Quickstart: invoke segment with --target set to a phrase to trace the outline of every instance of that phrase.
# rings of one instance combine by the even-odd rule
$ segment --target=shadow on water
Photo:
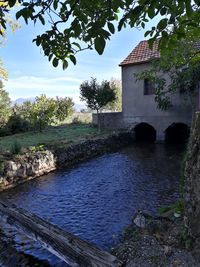
[[[116,153],[107,154],[89,161],[67,170],[59,170],[37,179],[33,180],[1,194],[1,199],[5,198],[19,206],[38,215],[43,218],[95,244],[104,249],[108,249],[118,242],[120,234],[125,226],[129,224],[135,211],[141,209],[155,215],[160,206],[167,205],[179,197],[178,190],[181,155],[183,151],[182,147],[157,144],[140,143],[123,149]],[[54,266],[65,266],[61,261],[41,248],[38,244],[15,232],[7,227],[6,232],[7,238],[16,242],[16,248],[20,251],[24,251],[41,259],[47,259]]]

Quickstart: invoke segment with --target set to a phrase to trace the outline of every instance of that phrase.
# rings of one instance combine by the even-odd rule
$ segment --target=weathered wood
[[[13,205],[3,202],[5,203],[0,202],[0,220],[4,221],[12,227],[22,232],[30,238],[34,240],[39,242],[45,248],[65,262],[74,267],[80,266],[89,267],[113,267],[120,266],[120,262],[116,257],[112,255],[107,252],[101,250],[88,242],[82,240],[76,236],[63,230],[56,226],[40,218],[39,217]]]

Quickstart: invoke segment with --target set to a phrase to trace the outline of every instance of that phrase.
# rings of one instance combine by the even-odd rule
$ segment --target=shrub
[[[19,154],[20,153],[22,148],[21,144],[17,141],[14,141],[11,147],[11,151],[10,152],[15,155]]]
[[[45,145],[44,144],[40,144],[36,146],[31,146],[30,149],[31,153],[32,152],[44,151],[45,149]]]
[[[19,133],[22,132],[26,132],[30,130],[31,128],[31,127],[30,123],[22,118],[20,117],[22,116],[14,114],[12,115],[11,115],[6,126],[9,130],[10,133],[13,134]]]
[[[12,134],[9,128],[7,127],[4,127],[0,128],[0,137],[2,137],[7,136]]]

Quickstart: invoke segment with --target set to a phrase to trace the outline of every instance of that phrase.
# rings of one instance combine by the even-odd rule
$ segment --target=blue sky
[[[7,40],[5,44],[1,49],[1,53],[0,55],[9,74],[8,82],[5,82],[5,88],[9,93],[12,100],[19,98],[35,97],[36,95],[45,94],[48,96],[68,96],[73,98],[76,103],[80,103],[79,96],[79,87],[82,81],[90,79],[90,77],[95,77],[100,81],[104,79],[110,80],[111,77],[119,79],[121,78],[121,70],[118,65],[130,52],[139,41],[144,39],[144,30],[130,29],[125,29],[120,32],[113,35],[107,45],[103,55],[98,55],[97,52],[90,50],[77,54],[77,65],[70,64],[67,70],[63,71],[61,66],[54,68],[38,47],[32,42],[35,36],[44,30],[42,26],[38,23],[35,27],[31,24],[27,26],[21,21],[21,28],[17,30],[14,34],[8,31],[7,36]]]

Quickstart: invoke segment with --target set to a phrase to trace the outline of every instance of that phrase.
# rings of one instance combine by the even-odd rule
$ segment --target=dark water
[[[37,179],[33,180],[1,194],[0,197],[5,198],[19,206],[38,215],[43,218],[95,244],[104,249],[108,249],[115,245],[118,241],[123,228],[129,224],[135,211],[140,209],[155,215],[160,206],[167,205],[173,202],[178,196],[178,190],[180,167],[180,161],[183,150],[179,147],[150,144],[138,144],[114,153],[108,154],[94,159],[70,169],[66,170],[57,171]],[[8,227],[7,235],[16,242],[16,246],[20,251],[24,251],[43,259],[47,259],[54,266],[66,266],[59,259],[44,250],[36,243],[12,231]]]

